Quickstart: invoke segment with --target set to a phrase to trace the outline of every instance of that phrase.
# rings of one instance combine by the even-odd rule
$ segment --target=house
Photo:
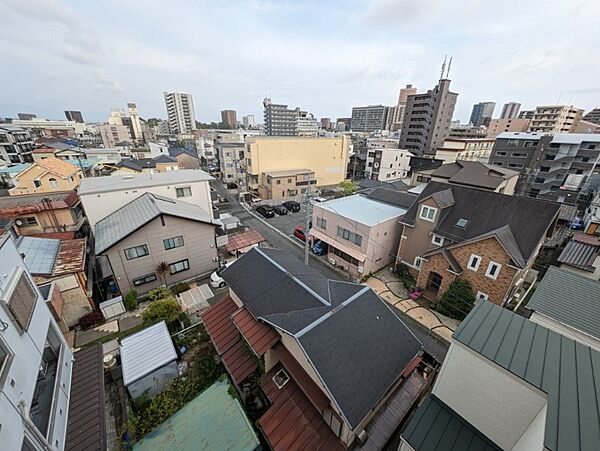
[[[79,195],[92,229],[98,221],[146,192],[175,199],[180,199],[200,207],[208,214],[212,214],[212,206],[209,182],[214,179],[206,173],[200,170],[180,170],[161,173],[129,174],[124,175],[87,178],[83,180],[78,190]]]
[[[4,184],[7,188],[11,188],[15,186],[14,178],[19,174],[29,167],[32,163],[22,163],[9,166],[4,166],[0,167],[0,179]]]
[[[141,296],[164,284],[173,284],[193,279],[210,273],[218,267],[217,249],[215,237],[215,228],[221,224],[200,207],[196,205],[146,192],[96,223],[94,232],[96,257],[106,256],[111,269],[113,278],[123,296],[135,289]],[[168,274],[158,274],[156,267],[165,262],[168,267]]]
[[[32,235],[69,232],[79,237],[87,236],[88,232],[88,224],[79,197],[75,191],[41,194],[31,194],[15,196],[0,197],[0,218],[8,220],[14,220],[17,235]]]
[[[15,187],[9,190],[9,194],[12,196],[20,195],[72,191],[78,187],[82,178],[82,173],[81,169],[69,163],[54,157],[49,157],[33,163],[22,172],[14,177]]]
[[[229,287],[229,296],[203,312],[202,319],[214,345],[246,406],[250,409],[262,404],[266,409],[256,423],[272,449],[281,450],[305,448],[335,450],[352,449],[381,449],[413,407],[428,385],[428,378],[423,374],[422,345],[386,303],[365,285],[327,279],[283,250],[254,248],[221,273]]]
[[[428,169],[413,171],[410,183],[413,185],[422,182],[433,181],[464,186],[511,195],[513,195],[519,176],[518,172],[474,161],[457,161],[452,163],[447,163],[435,169]]]
[[[600,351],[600,281],[591,279],[550,265],[548,270],[526,306],[532,311],[530,320],[556,331],[578,342]]]
[[[128,391],[132,399],[136,399],[143,395],[153,396],[161,392],[167,384],[179,375],[177,364],[178,356],[165,321],[161,321],[121,340],[119,348],[123,378],[123,384]]]
[[[442,146],[436,150],[435,158],[443,160],[446,163],[452,163],[460,160],[473,161],[478,161],[484,163],[488,163],[496,140],[492,138],[446,138]]]
[[[355,277],[360,277],[374,272],[394,262],[394,253],[399,243],[401,228],[398,222],[408,208],[383,202],[374,198],[357,194],[313,205],[312,227],[309,235],[328,244],[327,257],[329,262],[347,271]]]
[[[454,280],[461,279],[469,282],[478,299],[485,299],[497,304],[502,304],[513,295],[523,282],[545,239],[553,234],[560,206],[554,203],[528,198],[512,196],[438,182],[429,182],[401,220],[403,228],[398,254],[398,262],[407,265],[416,277],[418,287],[424,289],[423,295],[430,300],[438,300]]]
[[[113,171],[111,175],[146,173],[155,172],[162,172],[179,169],[179,163],[175,158],[167,155],[161,155],[155,158],[142,158],[132,159],[134,158],[123,159],[117,163],[110,166]]]
[[[575,234],[567,244],[560,255],[557,260],[560,264],[560,268],[589,278],[595,280],[600,280],[600,236],[584,234]]]
[[[65,240],[24,236],[16,240],[17,247],[25,262],[36,284],[42,286],[53,282],[58,289],[63,300],[62,313],[61,317],[67,327],[74,327],[82,316],[92,311],[92,305],[87,294],[86,255],[86,238],[79,239]]]
[[[176,159],[180,169],[200,169],[200,162],[196,151],[179,147],[170,147],[168,151],[170,156]]]
[[[453,449],[506,450],[590,451],[597,449],[600,442],[600,417],[598,407],[600,400],[600,352],[556,331],[486,301],[477,304],[455,332],[448,352],[431,393],[415,413],[402,433],[399,451],[449,450]]]
[[[297,170],[275,171],[262,173],[260,179],[260,184],[258,188],[258,194],[262,199],[271,200],[284,201],[297,198],[299,196],[305,195],[309,184],[316,185],[315,173],[308,169],[295,169]]]
[[[156,172],[163,172],[175,170],[179,170],[180,166],[178,160],[174,157],[167,155],[161,155],[153,159],[155,164],[155,168]]]
[[[2,300],[0,304],[0,405],[1,419],[0,438],[1,448],[7,450],[49,450],[58,451],[65,449],[65,436],[67,428],[67,413],[75,386],[71,376],[73,368],[72,353],[35,284],[10,235],[4,233],[0,238],[0,264]]]

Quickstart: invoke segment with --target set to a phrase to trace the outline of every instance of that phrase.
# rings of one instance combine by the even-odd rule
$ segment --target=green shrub
[[[169,289],[165,286],[161,286],[153,290],[149,291],[148,296],[152,302],[161,299],[167,298],[171,296],[171,293]]]
[[[127,311],[132,311],[136,309],[138,305],[137,295],[137,291],[135,290],[131,290],[123,299],[124,305]]]
[[[474,307],[475,297],[470,284],[468,281],[459,279],[452,282],[442,296],[436,307],[437,311],[451,318],[462,320],[470,311]]]
[[[173,299],[163,299],[150,303],[148,307],[142,314],[143,323],[146,325],[151,325],[159,322],[163,320],[168,324],[178,319],[181,313],[181,309],[177,300]]]

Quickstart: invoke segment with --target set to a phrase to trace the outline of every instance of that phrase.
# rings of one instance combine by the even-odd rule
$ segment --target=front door
[[[430,272],[427,279],[426,290],[427,290],[435,294],[438,292],[442,282],[443,278],[441,275],[435,272]]]

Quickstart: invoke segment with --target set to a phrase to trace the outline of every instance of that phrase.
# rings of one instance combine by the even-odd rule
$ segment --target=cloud
[[[64,4],[58,0],[0,0],[0,7],[5,9],[5,17],[16,16],[27,19],[35,19],[41,22],[58,24],[69,28],[78,26],[79,22],[76,17],[70,9],[66,8]]]
[[[359,16],[359,18],[372,25],[390,24],[411,25],[422,25],[422,22],[430,21],[433,17],[438,15],[439,12],[446,0],[374,0],[370,4]]]

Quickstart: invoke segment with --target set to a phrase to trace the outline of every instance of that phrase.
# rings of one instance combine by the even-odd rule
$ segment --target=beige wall
[[[167,274],[167,281],[169,285],[199,276],[211,272],[217,268],[218,264],[214,261],[217,256],[214,227],[211,225],[169,216],[163,216],[166,226],[162,225],[160,217],[155,219],[110,249],[105,253],[108,257],[116,280],[123,296],[133,289],[141,295],[163,284],[162,277],[157,276],[157,281],[134,287],[132,280],[139,277],[155,273],[156,266],[161,262],[171,263],[188,258],[190,269],[173,275]],[[145,243],[149,249],[149,255],[131,260],[125,259],[124,250]],[[163,239],[175,237],[181,234],[184,238],[184,246],[168,250],[164,250]]]
[[[193,156],[185,154],[186,153],[182,153],[176,157],[178,164],[180,169],[197,169],[200,167],[199,160],[198,158],[194,158]]]
[[[399,248],[398,259],[409,266],[414,266],[414,262],[415,258],[430,249],[437,247],[431,243],[433,230],[438,221],[441,210],[435,201],[430,198],[419,204],[419,209],[417,213],[414,226],[405,226]],[[419,218],[419,214],[421,205],[427,205],[438,209],[435,220],[435,222],[426,221]]]
[[[292,137],[287,138],[267,137],[248,138],[247,167],[248,175],[259,178],[261,173],[287,170],[306,169],[314,170],[317,181],[317,186],[326,186],[337,185],[345,179],[348,154],[348,138],[343,137],[331,138]],[[257,189],[257,185],[250,184],[250,188]]]
[[[296,182],[309,181],[309,176],[307,173],[282,176],[271,176],[273,175],[263,173],[260,176],[259,196],[264,199],[280,200],[298,197],[305,194],[308,185],[302,185],[298,186]],[[310,179],[314,180],[315,175],[311,173]]]
[[[506,132],[526,132],[529,126],[530,119],[522,119],[514,118],[512,119],[492,119],[489,124],[487,133],[487,137],[492,137],[494,138],[501,133]]]
[[[11,195],[15,195],[54,192],[70,191],[76,188],[79,184],[82,177],[81,171],[78,171],[71,177],[64,178],[48,171],[46,168],[33,164],[31,167],[15,177],[14,182],[16,186],[8,192]],[[50,179],[55,179],[57,184],[57,188],[52,188],[50,184]],[[41,184],[40,188],[35,188],[34,180],[39,180]]]
[[[28,225],[16,226],[21,235],[29,235],[43,233],[56,232],[53,218],[48,211],[40,211],[30,214],[23,214],[16,217],[18,218],[35,217],[38,223],[37,225],[27,226]],[[75,231],[78,227],[78,223],[72,211],[68,208],[59,209],[53,210],[56,220],[60,226],[64,226],[64,231]]]

